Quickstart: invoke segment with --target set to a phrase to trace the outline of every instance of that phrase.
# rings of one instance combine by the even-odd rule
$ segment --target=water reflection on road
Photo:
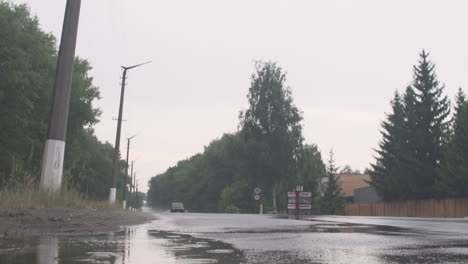
[[[93,263],[131,264],[142,263],[179,263],[186,264],[218,263],[225,264],[248,263],[276,263],[280,264],[333,263],[468,263],[468,237],[462,233],[445,233],[440,231],[451,222],[442,223],[437,229],[434,223],[422,222],[437,231],[431,231],[414,228],[414,222],[407,228],[401,222],[398,226],[386,225],[372,225],[373,218],[363,223],[330,222],[320,218],[313,221],[299,221],[252,215],[192,214],[160,214],[158,220],[148,224],[124,229],[123,231],[97,235],[47,236],[38,237],[22,235],[0,237],[0,264],[7,263],[17,264],[34,263],[40,264]],[[468,222],[460,222],[457,228],[468,228]]]
[[[124,229],[124,231],[94,236],[73,236],[69,237],[63,236],[25,237],[2,238],[0,244],[0,263],[23,264],[35,263],[39,264],[92,263],[109,263],[113,264],[134,263],[156,263],[160,264],[169,263],[222,263],[231,264],[243,262],[243,256],[240,251],[227,244],[215,240],[196,238],[186,235],[154,230],[150,230],[147,225],[137,227]]]

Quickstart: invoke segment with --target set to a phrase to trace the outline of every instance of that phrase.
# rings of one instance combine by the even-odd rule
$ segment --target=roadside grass
[[[62,188],[61,191],[54,192],[42,190],[36,185],[28,184],[10,186],[0,189],[0,210],[36,209],[49,208],[63,208],[86,209],[121,209],[121,206],[117,203],[112,205],[107,201],[100,201],[88,199],[85,198],[76,191]]]

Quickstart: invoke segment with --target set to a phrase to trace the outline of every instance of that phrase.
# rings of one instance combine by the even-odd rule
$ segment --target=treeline
[[[376,160],[370,172],[372,184],[380,196],[386,201],[440,198],[468,197],[468,103],[465,95],[460,87],[455,102],[455,112],[450,116],[451,105],[448,98],[444,92],[444,87],[437,78],[434,64],[429,60],[427,52],[422,51],[418,63],[414,68],[414,77],[411,85],[407,87],[403,94],[396,92],[391,102],[392,111],[388,114],[386,120],[382,122],[382,139],[376,152]]]
[[[188,159],[179,162],[164,173],[153,177],[149,183],[148,200],[152,205],[166,207],[173,201],[183,202],[188,210],[203,212],[256,212],[258,204],[254,199],[254,187],[262,188],[261,201],[265,206],[266,211],[284,210],[286,205],[286,192],[292,190],[298,185],[303,185],[305,190],[316,191],[319,179],[326,176],[326,169],[320,153],[315,145],[305,145],[302,133],[302,115],[293,102],[291,90],[285,85],[286,75],[274,62],[258,62],[251,78],[251,84],[247,97],[249,107],[241,112],[239,118],[239,131],[233,134],[226,134],[210,143],[201,154],[195,155]]]
[[[28,7],[24,5],[16,5],[0,0],[0,139],[0,188],[20,184],[29,183],[33,184],[39,180],[43,150],[48,124],[48,116],[50,109],[50,98],[53,87],[57,57],[56,39],[50,34],[46,33],[40,29],[38,19],[30,14]],[[108,196],[108,189],[110,185],[113,148],[110,144],[100,142],[94,134],[92,126],[98,122],[101,111],[91,104],[100,97],[99,88],[93,85],[93,78],[89,76],[91,67],[88,61],[77,57],[74,62],[74,67],[64,166],[64,183],[69,187],[77,190],[85,196],[92,198],[104,198]]]

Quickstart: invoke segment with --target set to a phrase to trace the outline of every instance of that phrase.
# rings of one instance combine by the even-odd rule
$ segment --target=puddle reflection
[[[0,263],[23,264],[57,264],[80,263],[107,263],[111,264],[156,263],[160,264],[169,263],[224,263],[228,264],[241,263],[244,257],[240,251],[227,244],[215,240],[195,238],[191,236],[159,231],[149,230],[145,227],[137,227],[118,232],[93,236],[55,236],[33,237],[4,237],[0,239]]]

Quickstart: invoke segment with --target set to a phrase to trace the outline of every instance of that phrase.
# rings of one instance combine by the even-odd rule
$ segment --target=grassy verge
[[[110,205],[108,201],[96,201],[83,198],[78,192],[71,190],[63,190],[56,192],[50,192],[42,190],[36,187],[28,186],[23,188],[8,188],[0,189],[0,210],[12,210],[31,209],[54,208],[96,209],[119,209],[121,208],[119,204]]]

